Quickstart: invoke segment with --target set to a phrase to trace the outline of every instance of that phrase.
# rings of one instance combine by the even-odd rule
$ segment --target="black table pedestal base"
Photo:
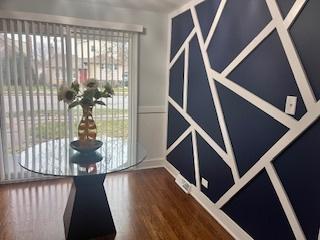
[[[81,176],[73,177],[73,183],[64,214],[64,223],[66,239],[69,240],[91,239],[96,237],[109,236],[112,240],[116,233],[116,231],[106,195],[103,184],[106,174],[99,175]]]

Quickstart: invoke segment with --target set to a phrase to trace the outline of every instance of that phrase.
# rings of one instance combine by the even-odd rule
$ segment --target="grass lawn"
[[[100,120],[95,120],[97,128],[97,138],[99,138],[99,136],[104,135],[112,137],[128,137],[128,120],[113,120],[115,121],[107,120],[102,121]],[[64,136],[65,132],[65,127],[69,128],[67,124],[67,127],[66,124],[62,123],[60,124],[57,122],[48,121],[47,138],[50,139],[58,139],[59,137],[59,129],[60,131],[60,136]],[[39,126],[38,125],[35,129],[36,138],[39,138],[41,131],[41,138],[44,139],[46,138],[46,127],[45,123],[44,123]],[[73,137],[77,137],[78,122],[74,122],[73,125]]]
[[[113,113],[113,116],[121,116],[123,115],[128,116],[128,109],[113,109],[107,108],[104,106],[100,107],[95,107],[93,111],[93,114],[94,118],[99,118],[101,116],[99,115],[105,116],[105,115],[109,116],[110,119]],[[83,116],[82,115],[82,110],[79,106],[79,110],[78,111],[76,107],[72,110],[74,118],[77,119],[77,114],[79,111],[79,117]],[[53,116],[58,116],[59,114],[58,110],[50,111],[52,110],[47,110],[48,116],[49,118],[53,118],[50,116],[55,115]],[[44,117],[45,116],[45,112],[44,110],[36,111],[35,109],[35,114],[34,119],[37,120],[38,118],[38,114],[40,111],[40,116]],[[60,116],[63,116],[64,112],[64,110],[62,107],[60,110]],[[31,117],[31,111],[27,111],[27,116]],[[15,112],[11,115],[14,117],[17,117],[17,112]],[[6,117],[9,117],[9,113],[7,111],[6,113]],[[20,115],[24,114],[21,111]]]
[[[118,86],[120,87],[115,87],[114,90],[115,95],[126,96],[128,95],[128,87],[124,86],[126,87]],[[42,86],[39,86],[39,94],[43,95],[45,91],[45,89],[48,96],[49,97],[51,97],[51,90],[50,86],[46,86],[45,88],[42,84]],[[57,97],[58,88],[57,86],[53,86],[52,88],[52,92],[54,97]],[[32,87],[32,92],[35,97],[38,90],[37,87],[33,86]],[[17,90],[18,94],[21,95],[22,93],[22,87],[18,85]],[[15,87],[13,86],[11,86],[11,94],[14,95],[15,93]],[[26,85],[26,95],[29,95],[29,85]],[[4,93],[7,94],[8,90],[9,90],[7,86],[4,86]]]

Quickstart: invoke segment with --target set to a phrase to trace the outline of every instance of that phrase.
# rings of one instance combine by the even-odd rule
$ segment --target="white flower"
[[[93,89],[98,88],[98,84],[97,80],[93,79],[88,79],[84,84],[84,86],[88,89]]]
[[[64,94],[65,88],[68,88],[64,85],[61,85],[58,90],[58,100],[61,101],[65,98],[63,98]]]
[[[75,98],[77,93],[71,88],[70,88],[66,86],[62,85],[63,86],[60,86],[58,93],[58,100],[60,101],[64,100],[63,101],[67,103],[71,103]]]

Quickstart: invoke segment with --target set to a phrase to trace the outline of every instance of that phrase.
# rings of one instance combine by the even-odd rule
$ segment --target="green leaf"
[[[70,103],[68,107],[68,109],[70,109],[81,104],[80,103],[79,101],[75,101],[71,103]]]
[[[106,106],[106,104],[102,101],[96,101],[93,103]]]
[[[83,97],[80,101],[81,105],[92,106],[93,104],[93,99],[89,97]]]
[[[96,89],[94,97],[96,99],[98,99],[102,97],[102,92],[101,92],[97,89]]]
[[[108,93],[102,93],[101,97],[108,98],[112,98],[112,95]]]
[[[78,93],[80,88],[80,86],[78,82],[74,81],[73,83],[72,81],[71,88],[77,93]]]
[[[114,95],[114,91],[110,83],[108,83],[108,81],[104,87],[104,93],[106,93],[110,95]]]
[[[83,96],[85,98],[93,98],[95,96],[96,90],[97,89],[91,88],[93,89],[88,89],[84,91]]]

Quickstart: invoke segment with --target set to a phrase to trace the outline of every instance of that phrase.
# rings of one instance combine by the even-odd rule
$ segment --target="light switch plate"
[[[202,178],[201,177],[201,182],[202,186],[205,186],[203,187],[208,188],[208,181],[206,179]]]
[[[291,115],[295,115],[296,110],[297,98],[296,96],[287,96],[285,110],[286,113]]]

